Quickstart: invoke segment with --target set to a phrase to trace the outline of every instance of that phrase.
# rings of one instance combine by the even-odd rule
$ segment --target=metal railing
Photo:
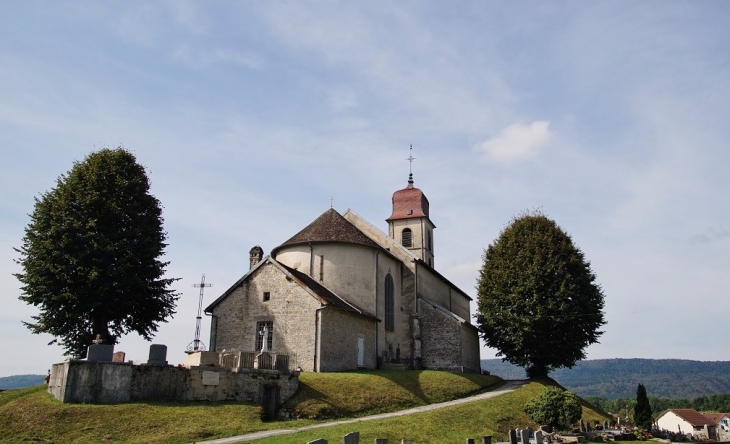
[[[296,367],[296,355],[289,353],[266,352],[242,351],[233,349],[220,352],[219,357],[219,365],[232,371],[237,371],[241,369],[246,369],[277,370],[281,372],[292,372]]]

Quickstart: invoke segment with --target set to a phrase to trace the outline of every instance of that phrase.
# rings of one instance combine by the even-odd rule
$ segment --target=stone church
[[[434,268],[434,225],[429,214],[429,202],[423,192],[414,186],[412,173],[406,188],[396,191],[392,197],[392,213],[388,219],[388,235],[350,210],[341,215],[333,209],[328,210],[265,257],[259,245],[250,250],[250,270],[204,310],[211,318],[210,351],[237,349],[242,351],[267,350],[293,356],[301,370],[321,372],[379,368],[389,366],[478,372],[480,367],[478,331],[470,322],[470,297]]]

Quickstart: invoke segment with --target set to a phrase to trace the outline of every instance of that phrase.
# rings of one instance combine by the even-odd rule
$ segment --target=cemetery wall
[[[284,402],[296,392],[299,380],[297,375],[283,374],[273,370],[260,370],[233,372],[221,367],[193,367],[189,369],[170,366],[148,366],[123,363],[77,361],[69,361],[53,365],[48,390],[55,397],[63,402],[74,403],[117,403],[135,401],[220,401],[229,400],[261,403],[265,387],[276,386],[279,394],[279,401]]]

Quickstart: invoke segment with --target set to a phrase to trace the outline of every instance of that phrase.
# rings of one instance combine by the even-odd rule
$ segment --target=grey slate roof
[[[354,226],[336,211],[331,207],[306,227],[273,250],[271,255],[275,257],[275,253],[284,246],[300,244],[307,244],[311,242],[338,242],[356,244],[362,245],[378,249],[382,249],[379,245],[373,241]]]

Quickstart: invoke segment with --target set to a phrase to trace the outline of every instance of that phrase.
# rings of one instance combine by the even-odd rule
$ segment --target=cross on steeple
[[[409,178],[408,182],[410,188],[413,184],[412,161],[416,159],[412,156],[412,144],[410,144],[410,151],[409,158],[405,159],[409,161]]]

